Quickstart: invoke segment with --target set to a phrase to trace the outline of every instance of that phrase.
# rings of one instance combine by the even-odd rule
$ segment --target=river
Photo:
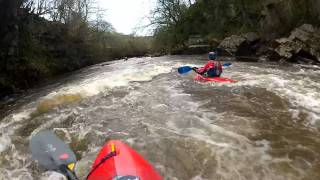
[[[260,63],[234,62],[232,66],[224,70],[223,76],[238,80],[235,84],[199,83],[192,80],[193,74],[181,75],[177,74],[177,68],[184,65],[200,66],[205,63],[203,56],[166,56],[155,58],[132,58],[127,61],[113,61],[108,64],[100,64],[80,70],[45,86],[31,90],[12,102],[8,103],[2,113],[0,123],[0,179],[61,179],[59,174],[45,171],[32,161],[28,146],[30,136],[44,129],[50,129],[69,144],[76,154],[79,161],[75,170],[81,179],[85,178],[99,149],[108,139],[121,139],[130,145],[152,163],[165,179],[174,180],[190,179],[195,180],[207,179],[234,180],[284,180],[291,179],[316,180],[320,179],[320,71],[311,70]]]

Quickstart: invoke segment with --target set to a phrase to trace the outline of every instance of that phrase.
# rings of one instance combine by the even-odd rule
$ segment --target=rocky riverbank
[[[226,54],[234,57],[238,60],[251,61],[263,61],[261,62],[270,61],[284,63],[291,62],[289,63],[308,64],[316,65],[320,64],[320,28],[313,26],[309,24],[305,24],[292,30],[289,36],[270,40],[265,40],[260,36],[256,33],[252,32],[241,35],[233,35],[224,39],[219,45],[220,48],[224,50]]]

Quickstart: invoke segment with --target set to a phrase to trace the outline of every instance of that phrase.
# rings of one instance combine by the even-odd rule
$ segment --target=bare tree
[[[115,32],[115,30],[111,23],[108,22],[103,19],[103,16],[106,10],[102,9],[98,9],[96,13],[96,18],[91,23],[94,28],[99,31],[106,32]]]
[[[152,25],[160,26],[164,26],[177,25],[178,23],[181,19],[183,15],[186,11],[187,9],[186,2],[183,0],[158,0],[157,3],[157,7],[153,10],[151,20]]]
[[[81,21],[87,22],[91,14],[92,14],[96,13],[95,2],[96,4],[95,0],[28,0],[25,4],[26,7],[30,7],[32,13],[39,15],[43,15],[49,18],[54,21],[59,21],[65,23],[70,23],[74,18],[78,19],[79,17],[83,20]]]

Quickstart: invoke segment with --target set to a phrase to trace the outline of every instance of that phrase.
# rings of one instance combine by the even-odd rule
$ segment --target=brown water
[[[76,171],[80,178],[85,177],[100,147],[109,139],[119,139],[125,141],[152,163],[165,179],[224,179],[274,180],[291,179],[320,179],[320,120],[320,72],[289,67],[285,68],[267,64],[234,62],[232,67],[225,69],[223,76],[240,81],[234,84],[200,83],[192,81],[193,73],[182,76],[177,74],[176,68],[185,64],[201,66],[203,57],[197,56],[166,56],[168,57],[130,59],[126,61],[115,61],[106,66],[97,65],[77,72],[51,85],[34,90],[7,106],[3,118],[0,122],[0,179],[58,179],[62,177],[56,173],[47,172],[32,161],[28,146],[29,136],[44,129],[52,130],[71,146],[79,160]]]

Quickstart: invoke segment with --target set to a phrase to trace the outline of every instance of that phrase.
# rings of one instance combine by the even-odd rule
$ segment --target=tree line
[[[27,89],[40,82],[55,75],[75,70],[90,65],[104,61],[119,58],[134,56],[141,56],[150,52],[150,37],[139,37],[117,33],[110,23],[103,19],[104,10],[98,8],[95,0],[0,0],[0,92],[0,96],[10,93],[18,92],[23,89]]]
[[[186,47],[189,38],[196,35],[201,37],[209,44],[220,40],[226,36],[248,32],[256,32],[261,35],[264,39],[276,38],[289,32],[294,28],[304,23],[309,23],[315,25],[319,25],[320,21],[320,5],[318,0],[289,0],[285,1],[277,0],[269,1],[271,0],[157,0],[157,6],[153,11],[151,17],[151,25],[155,30],[153,47],[158,51],[168,52],[172,52]]]
[[[277,0],[156,0],[156,5],[150,14],[150,25],[153,29],[153,37],[139,37],[117,33],[110,23],[103,19],[104,10],[98,8],[95,0],[0,0],[0,95],[10,93],[29,88],[40,81],[58,74],[75,70],[90,65],[111,59],[119,58],[127,56],[140,56],[149,53],[173,53],[188,47],[188,41],[192,36],[201,37],[207,44],[213,44],[230,35],[253,31],[258,33],[265,40],[279,37],[289,32],[295,27],[305,23],[320,25],[320,5],[318,0],[289,0],[285,1]]]

